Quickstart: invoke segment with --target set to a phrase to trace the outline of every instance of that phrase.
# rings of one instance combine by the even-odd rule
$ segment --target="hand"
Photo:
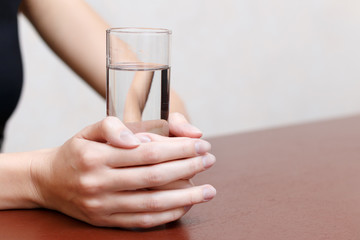
[[[154,134],[139,135],[138,137],[149,138],[151,139],[142,144],[117,118],[109,117],[104,120],[86,128],[69,140],[62,146],[51,151],[42,159],[38,158],[32,161],[31,174],[34,186],[37,190],[36,201],[40,206],[60,211],[68,215],[98,226],[129,227],[151,227],[176,220],[185,214],[189,206],[211,200],[215,195],[216,191],[211,185],[205,185],[181,189],[171,188],[157,191],[156,187],[164,186],[182,179],[186,179],[212,166],[215,160],[211,154],[207,153],[210,149],[210,144],[200,139],[162,137]],[[153,188],[152,190],[143,190]]]

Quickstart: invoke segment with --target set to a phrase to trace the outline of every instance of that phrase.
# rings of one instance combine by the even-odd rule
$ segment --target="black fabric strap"
[[[4,130],[3,126],[0,126],[0,154],[2,151],[2,145],[4,137],[4,133],[3,135],[4,132]]]

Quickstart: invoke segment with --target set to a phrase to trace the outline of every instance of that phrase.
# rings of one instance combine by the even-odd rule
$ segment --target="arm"
[[[94,89],[105,98],[106,92],[106,38],[105,31],[109,26],[100,16],[96,14],[86,2],[82,0],[23,0],[21,9],[34,26],[45,41],[55,53]],[[172,90],[171,95],[170,108],[171,112],[179,112],[186,115],[186,111],[183,103],[176,93]]]
[[[194,151],[200,140],[192,139],[170,139],[152,135],[144,136],[150,141],[133,148],[139,149],[127,155],[122,148],[129,148],[129,139],[117,145],[115,138],[121,135],[119,131],[107,126],[108,119],[83,131],[59,148],[26,153],[0,154],[0,185],[0,209],[45,207],[57,210],[95,225],[132,227],[136,226],[145,227],[153,226],[180,218],[188,209],[183,207],[210,200],[216,192],[209,186],[193,187],[187,179],[211,166],[215,160],[213,156],[205,153],[207,147],[200,156]],[[50,47],[76,72],[104,97],[105,94],[105,28],[102,22],[83,1],[77,0],[49,1],[23,0],[22,10],[33,23]],[[172,134],[178,136],[201,137],[201,132],[193,129],[181,115],[175,114],[169,122],[173,127]],[[150,190],[128,195],[119,194],[121,190],[117,189],[122,172],[126,172],[127,167],[138,170],[127,176],[121,187],[124,191],[145,188]],[[117,156],[120,161],[119,166],[109,166],[108,162],[101,162],[115,156],[122,150],[123,157]],[[104,28],[99,35],[93,34],[96,24]],[[112,219],[107,218],[110,210],[119,213]],[[113,209],[113,200],[123,204]],[[176,156],[162,156],[167,152],[176,153]],[[109,131],[117,135],[112,137],[107,135]],[[190,155],[184,149],[193,149]],[[172,149],[167,143],[178,146]],[[139,160],[139,156],[144,156],[140,162],[134,163]],[[110,172],[119,173],[109,177]],[[81,166],[76,171],[72,171],[76,166]],[[99,43],[103,35],[103,45]],[[116,143],[110,146],[105,142]],[[138,165],[144,166],[140,168],[133,168]],[[144,174],[150,178],[143,179]],[[172,108],[172,111],[183,111]],[[176,100],[171,102],[179,104]],[[86,39],[83,43],[80,39]]]
[[[21,7],[22,11],[32,23],[41,36],[53,51],[70,67],[102,96],[105,96],[106,68],[106,58],[105,47],[106,43],[105,32],[109,25],[101,19],[83,0],[23,0]]]

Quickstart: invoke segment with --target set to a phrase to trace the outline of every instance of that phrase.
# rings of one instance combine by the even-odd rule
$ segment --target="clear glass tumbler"
[[[146,28],[111,28],[106,31],[107,75],[107,115],[119,117],[130,129],[136,132],[145,131],[165,135],[169,133],[167,121],[169,113],[170,87],[170,61],[171,31],[166,29]]]

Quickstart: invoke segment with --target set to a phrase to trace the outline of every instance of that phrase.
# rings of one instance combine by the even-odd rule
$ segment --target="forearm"
[[[21,9],[34,26],[45,41],[61,59],[102,96],[105,97],[106,73],[106,54],[105,49],[106,43],[105,30],[109,27],[107,23],[91,9],[85,1],[81,0],[53,0],[49,1],[39,0],[23,0]]]
[[[60,58],[101,95],[105,98],[106,90],[106,38],[105,31],[109,26],[106,22],[89,7],[85,1],[81,0],[53,0],[49,1],[37,0],[23,0],[21,8],[23,12],[32,23],[42,37]],[[188,117],[185,107],[179,96],[172,89],[171,93],[170,112],[179,112]],[[133,57],[128,52],[125,57]],[[127,47],[124,47],[124,51],[127,52]]]
[[[34,208],[39,207],[36,201],[37,193],[32,181],[31,172],[31,164],[34,158],[35,159],[43,158],[46,153],[46,149],[41,151],[21,153],[8,153],[0,154],[0,209],[9,209],[30,208]]]

